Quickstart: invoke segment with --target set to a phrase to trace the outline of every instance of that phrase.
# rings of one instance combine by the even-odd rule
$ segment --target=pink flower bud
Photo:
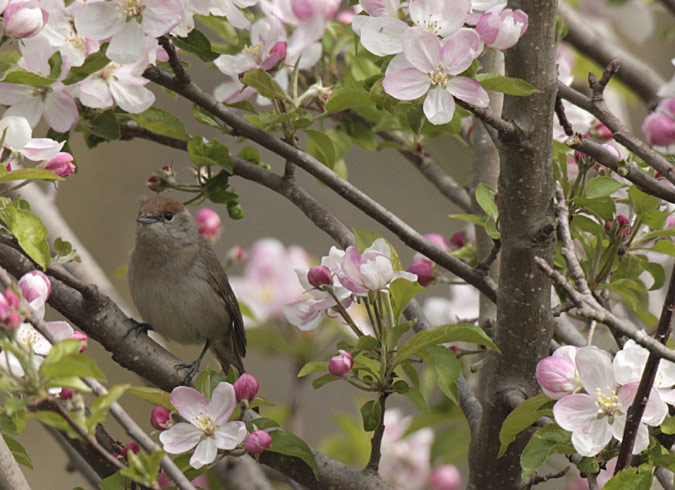
[[[260,65],[260,69],[267,71],[272,69],[278,64],[280,60],[284,59],[286,56],[287,43],[284,41],[279,41],[274,45],[270,51],[268,58],[264,60],[262,64]]]
[[[211,240],[215,239],[219,234],[221,225],[221,220],[218,214],[210,208],[201,208],[196,216],[196,219],[199,233],[204,237]]]
[[[4,320],[4,323],[6,324],[8,331],[12,331],[19,326],[22,322],[22,317],[17,313],[9,313]]]
[[[295,0],[291,2],[291,8],[293,13],[298,20],[303,21],[311,19],[315,14],[313,2],[306,0]]]
[[[165,408],[161,406],[156,406],[152,411],[150,420],[151,424],[155,429],[160,430],[167,430],[167,424],[170,420],[170,412]]]
[[[344,350],[338,350],[339,354],[331,358],[328,362],[328,370],[331,375],[338,377],[343,377],[352,369],[353,365],[353,359],[352,355],[348,352]]]
[[[129,459],[127,457],[128,452],[131,451],[135,454],[138,454],[140,451],[140,447],[137,442],[132,441],[125,445],[125,446],[121,452],[121,454],[125,459]]]
[[[675,143],[675,119],[671,116],[658,112],[653,112],[646,117],[643,122],[641,128],[642,132],[648,140],[650,144],[658,146],[668,146],[673,143]]]
[[[450,243],[445,237],[440,234],[436,233],[430,233],[423,236],[433,244],[442,250],[447,252],[450,248]]]
[[[459,471],[454,465],[448,464],[434,468],[429,475],[429,485],[434,490],[457,490],[461,488],[462,484],[462,479]]]
[[[476,30],[484,42],[490,47],[494,49],[501,50],[507,49],[515,45],[519,39],[525,32],[528,26],[528,17],[526,13],[519,9],[515,11],[511,9],[503,9],[503,6],[499,6],[486,11],[479,19],[476,25]]]
[[[417,281],[421,286],[426,287],[436,279],[436,275],[432,264],[425,260],[420,260],[413,263],[407,270],[409,272],[417,275]]]
[[[24,2],[19,1],[15,2],[11,2],[5,9],[3,14],[5,34],[17,38],[26,38],[34,36],[39,33],[44,26],[48,18],[47,12],[36,5],[30,5],[31,2]]]
[[[666,219],[666,223],[665,228],[668,229],[675,227],[675,215],[671,215]]]
[[[249,374],[245,373],[238,378],[233,385],[235,392],[237,402],[244,400],[252,401],[258,393],[259,388],[259,384],[256,378]]]
[[[307,275],[308,281],[312,286],[318,289],[325,285],[332,285],[331,270],[326,266],[320,265],[310,268]]]
[[[598,121],[590,131],[591,135],[600,140],[608,140],[613,138],[613,134],[611,130],[604,124],[602,122]]]
[[[235,246],[230,249],[227,254],[227,259],[228,263],[233,263],[240,262],[246,259],[247,253],[245,249],[239,246]]]
[[[70,388],[62,388],[60,392],[59,393],[59,398],[63,400],[70,400],[75,393],[77,393],[78,392],[74,389]]]
[[[46,302],[49,297],[51,292],[51,283],[47,276],[43,272],[35,270],[28,273],[22,276],[18,283],[20,289],[24,298],[29,303],[39,298]]]
[[[270,447],[272,442],[272,437],[266,432],[262,430],[256,430],[249,435],[244,444],[245,449],[250,455],[256,456],[262,453],[266,449]]]
[[[463,232],[458,232],[452,235],[450,239],[450,243],[451,243],[453,247],[458,249],[463,247],[465,246],[467,241],[466,237],[466,233],[462,231]]]
[[[75,165],[73,163],[73,157],[70,153],[64,152],[60,152],[49,160],[45,166],[45,169],[50,170],[59,176],[64,178],[74,173],[76,169]]]
[[[77,331],[73,331],[73,333],[72,338],[83,342],[83,345],[79,350],[80,353],[84,352],[88,344],[88,337],[85,333]]]
[[[162,189],[162,185],[161,187],[159,179],[156,175],[152,175],[147,181],[146,184],[151,191],[158,192]]]
[[[573,392],[579,385],[576,368],[573,362],[568,358],[556,356],[550,356],[539,361],[536,370],[536,378],[545,394],[551,398],[555,399],[559,399]]]
[[[15,294],[9,289],[7,289],[5,293],[5,297],[7,301],[9,308],[14,310],[18,310],[20,306],[21,302],[18,296]]]

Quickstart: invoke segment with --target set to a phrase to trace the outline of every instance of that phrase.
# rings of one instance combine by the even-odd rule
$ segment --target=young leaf
[[[532,437],[526,446],[521,455],[522,478],[526,477],[542,466],[550,455],[555,453],[564,454],[573,454],[577,451],[571,446],[571,433],[561,428],[556,424],[550,424],[538,430]]]
[[[588,181],[586,188],[586,197],[589,198],[604,197],[609,196],[622,187],[624,185],[612,178],[607,176],[599,176]]]
[[[511,95],[520,96],[527,96],[540,92],[527,82],[521,79],[508,77],[493,73],[488,73],[486,74],[479,74],[475,77],[484,89],[500,92]]]
[[[258,69],[254,69],[246,72],[240,80],[246,85],[255,88],[261,96],[273,99],[290,100],[282,87],[274,80],[270,74],[263,70]]]
[[[0,211],[0,218],[9,229],[18,242],[21,247],[38,265],[44,269],[49,265],[50,259],[49,246],[47,242],[47,230],[39,218],[26,209],[19,209],[13,206],[7,206]]]
[[[18,180],[32,180],[36,179],[51,180],[65,180],[49,170],[40,168],[31,168],[19,169],[8,172],[5,170],[4,166],[0,166],[0,184],[2,184]]]
[[[479,205],[492,220],[497,221],[499,213],[497,204],[495,200],[496,192],[491,187],[484,183],[480,183],[476,189],[476,199]]]
[[[93,73],[97,72],[106,66],[110,61],[105,55],[105,48],[89,55],[81,66],[70,68],[68,74],[63,81],[64,85],[71,85],[83,80]]]
[[[212,50],[211,44],[207,37],[197,29],[192,29],[187,37],[172,37],[172,42],[179,48],[197,55],[202,61],[210,62],[216,59],[219,55]]]
[[[40,76],[34,73],[26,71],[18,67],[14,67],[6,71],[4,76],[1,82],[19,84],[31,86],[37,88],[42,88],[52,84],[54,80]]]
[[[85,377],[91,377],[99,380],[103,380],[104,376],[95,363],[88,355],[77,353],[75,354],[67,354],[58,361],[49,363],[43,362],[39,369],[41,373],[55,377],[70,377],[74,376]]]
[[[189,137],[185,130],[182,120],[170,113],[156,107],[152,107],[140,114],[131,114],[130,117],[144,128],[158,134],[185,141],[189,140]]]
[[[627,468],[621,471],[605,484],[604,490],[649,490],[652,486],[653,473],[654,469],[650,464],[641,464],[638,468],[632,467]]]
[[[304,131],[307,137],[307,152],[329,168],[333,168],[337,160],[337,158],[334,144],[330,137],[324,132],[316,130],[308,130],[310,129]]]
[[[316,361],[314,362],[309,362],[302,367],[298,373],[297,377],[303,377],[313,373],[320,372],[326,372],[328,369],[328,361]]]
[[[361,253],[367,248],[371,246],[374,241],[383,237],[378,233],[367,229],[361,228],[353,228],[352,230],[355,236],[356,244],[357,248]]]
[[[400,278],[393,281],[389,285],[389,289],[391,296],[392,305],[394,313],[394,319],[398,320],[401,314],[413,297],[427,289],[418,284],[418,282]]]
[[[3,433],[3,438],[5,442],[9,448],[13,456],[18,463],[23,465],[31,469],[33,469],[32,461],[30,457],[23,446],[17,441],[13,438]]]
[[[105,420],[105,417],[111,405],[115,402],[126,392],[130,385],[127,384],[123,385],[116,385],[111,388],[108,393],[100,396],[96,399],[92,405],[90,414],[86,421],[87,428],[89,429],[93,428],[96,424],[101,423]]]
[[[364,88],[362,83],[356,83],[352,82],[340,86],[334,87],[327,100],[325,108],[326,114],[330,114],[370,104],[370,97],[368,93]]]
[[[460,373],[460,364],[455,355],[450,349],[439,345],[430,345],[424,348],[424,351],[431,356],[435,375],[439,387],[444,394],[454,403],[458,403],[456,383]]]
[[[544,393],[539,393],[538,395],[526,400],[515,408],[512,412],[508,414],[501,427],[499,436],[500,442],[500,449],[497,457],[502,457],[508,447],[515,439],[517,435],[531,425],[542,416],[549,414],[550,410],[542,409],[545,404],[551,401]]]
[[[266,450],[290,456],[298,457],[308,465],[312,470],[318,482],[319,476],[319,469],[313,454],[310,448],[304,441],[293,434],[282,430],[276,430],[268,432],[272,438],[272,445]]]
[[[378,400],[368,400],[361,408],[361,413],[363,422],[363,426],[364,430],[368,432],[373,431],[377,428],[380,423],[382,415],[381,406]]]

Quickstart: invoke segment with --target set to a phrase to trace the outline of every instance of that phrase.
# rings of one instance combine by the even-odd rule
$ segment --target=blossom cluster
[[[159,406],[152,410],[151,423],[154,428],[161,431],[160,438],[164,450],[170,454],[180,454],[195,449],[190,459],[190,464],[195,470],[214,462],[219,450],[231,451],[243,444],[243,448],[255,457],[271,446],[272,438],[266,431],[256,430],[249,433],[244,422],[237,420],[230,420],[238,403],[252,402],[258,391],[258,382],[252,375],[244,374],[233,384],[222,382],[217,385],[208,402],[202,393],[191,387],[181,386],[174,388],[171,394],[171,403],[181,417],[186,421],[173,424],[171,414],[166,408]]]
[[[431,124],[445,124],[452,120],[455,109],[455,98],[479,107],[486,107],[489,102],[488,94],[474,78],[462,75],[482,53],[486,47],[500,51],[514,46],[527,29],[528,19],[524,11],[507,9],[505,1],[479,1],[463,0],[448,2],[441,0],[414,0],[402,3],[397,0],[361,0],[360,4],[366,15],[355,16],[352,26],[366,49],[377,56],[395,55],[389,64],[383,82],[384,91],[398,100],[415,100],[424,96],[423,112]]]
[[[371,292],[383,290],[394,280],[400,278],[410,281],[417,281],[417,275],[408,272],[395,270],[391,260],[392,252],[385,239],[379,238],[361,253],[356,246],[350,246],[344,252],[332,246],[328,256],[321,258],[321,265],[306,269],[296,270],[298,280],[311,297],[285,305],[283,309],[288,321],[303,330],[309,330],[318,326],[329,311],[336,307],[347,308],[357,296],[366,296]]]
[[[594,346],[580,348],[565,346],[558,349],[552,355],[540,361],[537,367],[537,379],[543,390],[549,397],[558,400],[553,408],[556,423],[562,428],[572,432],[571,442],[581,456],[595,456],[613,439],[622,440],[627,412],[633,402],[648,355],[648,351],[629,339],[612,360],[608,353]],[[659,426],[668,412],[667,404],[675,405],[675,363],[661,360],[654,385],[650,392],[644,413],[638,428],[633,454],[638,454],[649,446],[648,426]]]

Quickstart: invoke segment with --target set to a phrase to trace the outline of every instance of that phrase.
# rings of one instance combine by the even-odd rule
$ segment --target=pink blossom
[[[36,270],[27,273],[22,276],[18,282],[19,287],[24,298],[27,302],[31,303],[36,300],[47,301],[51,292],[51,283],[48,277],[41,271]]]
[[[476,29],[481,38],[489,47],[499,50],[504,50],[514,46],[525,32],[528,26],[528,17],[526,13],[521,10],[504,9],[504,5],[499,5],[488,10],[481,16],[476,25]]]
[[[576,353],[576,347],[566,346],[556,350],[553,355],[540,360],[536,369],[536,378],[545,394],[551,398],[558,399],[573,393],[581,388],[581,384],[574,361]]]
[[[32,129],[28,121],[25,117],[8,115],[5,114],[0,121],[0,134],[4,134],[4,139],[3,144],[5,148],[11,151],[13,155],[9,161],[11,163],[20,161],[16,155],[19,155],[30,160],[35,161],[48,160],[57,154],[66,142],[58,142],[48,138],[32,138]]]
[[[437,467],[432,470],[429,476],[429,485],[434,490],[459,490],[462,485],[462,481],[461,474],[456,466],[450,464]]]
[[[266,449],[270,447],[272,443],[272,438],[270,434],[265,431],[261,430],[255,430],[249,435],[244,444],[245,450],[250,454],[254,456],[258,456],[260,454]]]
[[[250,402],[255,398],[259,390],[259,384],[256,378],[250,374],[244,373],[233,384],[237,402],[241,402],[243,400]]]
[[[13,1],[8,4],[3,13],[4,26],[5,34],[17,38],[29,38],[39,33],[47,21],[48,17],[47,11],[42,9],[37,1]]]
[[[137,442],[132,441],[132,442],[127,443],[124,447],[121,452],[121,455],[126,459],[128,459],[128,452],[130,451],[134,453],[134,454],[138,454],[140,451],[140,447]]]
[[[319,266],[315,266],[309,269],[307,276],[308,282],[314,287],[320,290],[322,286],[331,285],[332,281],[331,272],[329,268],[320,264]]]
[[[417,276],[417,281],[421,286],[426,287],[436,279],[436,274],[433,265],[430,261],[426,260],[414,261],[407,270],[408,272]]]
[[[72,337],[74,339],[82,342],[84,344],[80,347],[79,352],[81,353],[85,351],[88,344],[88,337],[85,333],[78,331],[74,331]]]
[[[591,128],[590,132],[591,136],[592,136],[600,140],[609,140],[613,138],[613,133],[606,125],[599,121],[597,121],[595,125]]]
[[[218,214],[213,210],[209,208],[202,208],[197,212],[196,217],[197,224],[200,235],[209,240],[215,240],[219,234],[221,225],[221,220]]]
[[[641,129],[643,133],[646,137],[650,144],[658,146],[668,146],[675,143],[675,98],[662,100],[655,110],[644,119]]]
[[[156,406],[152,411],[150,420],[151,424],[155,429],[160,430],[165,430],[168,428],[167,425],[171,419],[169,410],[164,407],[160,406]]]
[[[197,446],[190,460],[190,464],[193,468],[198,469],[215,461],[218,449],[231,450],[237,447],[246,438],[247,432],[244,422],[238,421],[228,422],[236,406],[236,399],[233,385],[221,381],[213,391],[211,401],[207,402],[204,396],[193,388],[184,386],[175,387],[171,394],[171,402],[178,412],[188,422],[179,422],[167,430],[162,432],[159,437],[165,451],[170,454],[181,454]]]
[[[443,45],[435,35],[420,28],[411,28],[402,36],[403,54],[394,58],[387,69],[383,83],[384,90],[394,98],[401,100],[414,100],[424,96],[423,111],[429,122],[436,125],[451,122],[455,109],[454,96],[477,107],[486,107],[489,102],[489,96],[476,80],[458,75],[467,69],[482,50],[482,42],[475,30],[464,28],[444,40]]]
[[[53,172],[59,176],[64,178],[74,173],[76,169],[75,165],[73,163],[73,157],[70,153],[64,152],[60,152],[50,159],[47,163],[44,168]]]
[[[348,352],[344,350],[340,349],[338,352],[339,354],[330,358],[328,362],[328,371],[334,376],[339,377],[343,377],[352,370],[353,364],[353,359],[352,355]]]
[[[70,400],[77,391],[77,390],[70,388],[61,388],[61,389],[58,396],[62,400]]]

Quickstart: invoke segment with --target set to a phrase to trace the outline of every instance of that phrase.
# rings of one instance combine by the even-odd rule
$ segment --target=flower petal
[[[425,94],[429,89],[431,82],[428,75],[415,68],[403,68],[405,69],[396,70],[385,75],[383,82],[383,87],[386,93],[399,100],[414,100]]]
[[[436,71],[441,60],[441,46],[437,37],[430,32],[419,28],[411,28],[406,31],[402,38],[403,52],[407,60],[416,68],[422,72],[427,73]]]
[[[477,107],[487,107],[490,99],[488,94],[478,81],[467,77],[463,77],[459,76],[449,80],[446,86],[447,91],[454,96],[464,101]]]
[[[430,90],[425,99],[423,105],[423,110],[425,115],[430,122],[435,125],[445,124],[451,121],[453,117],[455,109],[455,102],[451,94],[446,90],[438,86],[436,86]]]
[[[556,422],[565,430],[573,431],[581,429],[596,420],[598,408],[595,403],[595,397],[585,394],[579,394],[566,395],[554,405],[553,411]]]
[[[205,397],[198,391],[192,387],[180,386],[172,390],[170,398],[174,408],[178,411],[181,416],[191,423],[196,420],[197,417],[201,417],[206,412],[208,412],[209,408]]]
[[[143,53],[144,41],[144,37],[143,30],[140,24],[134,20],[125,23],[121,30],[112,37],[106,52],[107,57],[112,61],[122,64],[134,63],[140,59]]]
[[[232,415],[236,405],[236,395],[232,384],[224,382],[222,382],[217,385],[212,394],[211,400],[208,404],[208,410],[210,414],[214,419],[216,425],[220,425],[226,423]]]
[[[387,17],[370,18],[361,25],[361,43],[366,49],[377,56],[383,56],[400,53],[403,49],[401,38],[408,28],[407,24],[398,19]]]
[[[234,449],[239,444],[244,441],[248,433],[244,422],[238,421],[233,421],[218,427],[214,434],[216,446],[221,449],[228,450]]]
[[[192,425],[184,422],[180,422],[169,429],[160,433],[159,438],[162,443],[164,449],[167,453],[174,454],[179,454],[188,451],[198,444],[203,434],[204,433]]]
[[[598,388],[605,393],[609,387],[609,391],[614,391],[616,385],[612,363],[610,356],[606,352],[601,350],[596,347],[583,347],[578,350],[575,359],[576,366],[583,386],[587,393],[594,394]]]
[[[595,455],[603,449],[611,439],[612,435],[612,430],[605,417],[600,419],[596,419],[586,426],[573,432],[572,437],[572,444],[579,454],[590,457]]]
[[[193,468],[198,469],[215,461],[217,454],[217,450],[214,438],[208,437],[201,441],[197,446],[190,460],[190,464]]]

